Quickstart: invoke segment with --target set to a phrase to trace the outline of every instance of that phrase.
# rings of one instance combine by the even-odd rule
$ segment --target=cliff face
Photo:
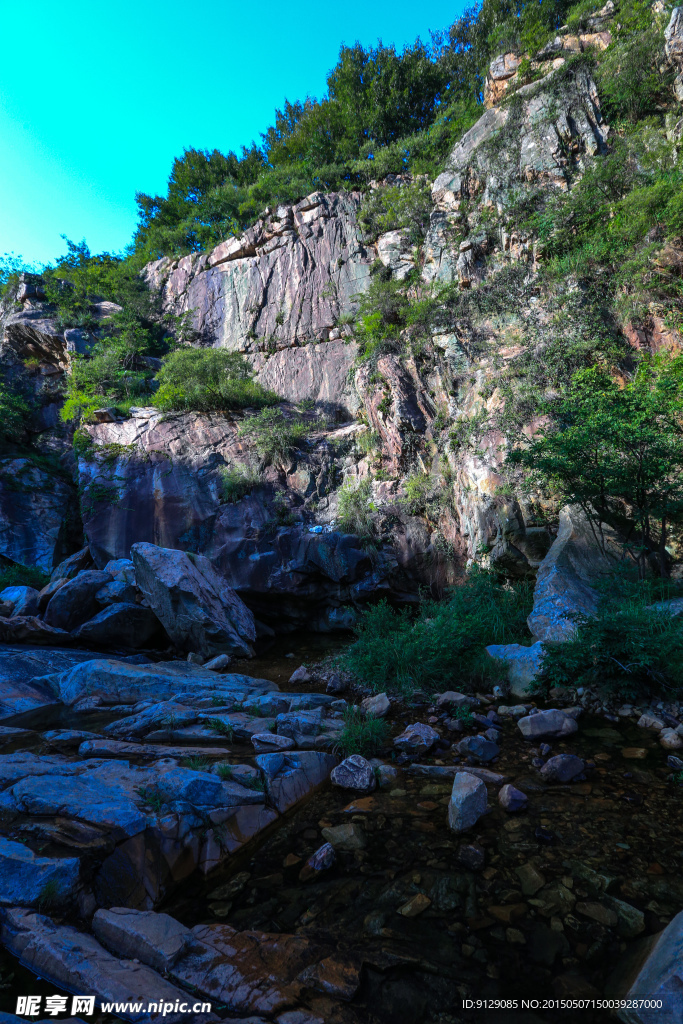
[[[314,193],[296,204],[269,211],[241,237],[228,239],[208,253],[155,261],[145,268],[144,279],[165,312],[188,317],[195,344],[242,352],[250,359],[260,382],[280,395],[289,416],[301,402],[316,420],[309,440],[286,468],[266,471],[263,491],[228,506],[221,487],[222,471],[254,457],[239,431],[239,418],[136,410],[125,422],[103,413],[104,422],[86,428],[92,445],[79,456],[77,477],[85,535],[98,566],[127,555],[133,542],[146,541],[208,554],[263,619],[273,622],[278,602],[283,623],[324,628],[348,624],[354,609],[384,593],[396,601],[415,600],[424,584],[437,588],[457,576],[466,560],[486,557],[512,575],[533,575],[553,540],[553,531],[502,469],[505,451],[502,376],[519,377],[530,360],[542,366],[549,343],[562,346],[562,311],[533,289],[539,256],[534,238],[496,225],[494,214],[541,191],[566,192],[609,139],[596,86],[585,63],[566,65],[567,55],[589,44],[564,36],[533,64],[539,79],[512,92],[520,62],[502,57],[492,65],[486,112],[456,145],[431,188],[433,206],[424,242],[412,246],[404,228],[367,238],[359,221],[360,194]],[[359,296],[370,294],[378,269],[383,280],[401,282],[410,301],[438,300],[446,285],[463,300],[444,327],[434,328],[418,354],[410,347],[411,327],[373,359],[359,360],[357,315]],[[4,352],[8,359],[38,358],[53,375],[63,372],[75,352],[85,352],[98,332],[61,331],[41,297],[39,284],[27,282],[4,319]],[[371,557],[360,538],[337,531],[340,488],[369,480],[377,552]],[[37,496],[33,507],[21,508],[22,519],[50,538],[34,556],[40,564],[59,561],[64,526]],[[445,500],[428,508],[405,501],[404,478],[415,473],[430,477]],[[0,530],[0,554],[19,560],[16,532]],[[573,302],[580,332],[583,300],[568,282],[562,302]],[[273,499],[279,493],[291,522],[273,519]],[[595,32],[608,33],[610,11],[605,7]],[[537,425],[530,412],[517,426],[528,433]],[[111,304],[99,303],[97,316],[111,316]]]

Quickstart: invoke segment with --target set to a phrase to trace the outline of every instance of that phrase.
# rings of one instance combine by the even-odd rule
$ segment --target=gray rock
[[[361,703],[361,708],[366,715],[370,715],[377,718],[384,718],[390,709],[391,705],[390,701],[386,693],[382,693],[364,699]]]
[[[348,682],[335,673],[328,678],[326,686],[326,693],[332,695],[343,693],[348,689]]]
[[[257,754],[292,750],[296,745],[295,740],[289,737],[279,735],[267,732],[261,732],[252,734],[251,739],[254,749]]]
[[[336,861],[336,854],[334,848],[331,843],[326,842],[309,858],[299,874],[302,881],[308,880],[317,876],[324,871],[328,870],[333,866]]]
[[[8,456],[0,459],[0,554],[14,563],[35,566],[50,573],[55,563],[60,561],[74,527],[68,521],[77,512],[77,495],[72,483],[63,477],[38,467],[32,459]]]
[[[447,691],[440,694],[436,697],[436,704],[439,709],[448,708],[459,708],[465,706],[477,705],[479,702],[477,698],[473,696],[460,693],[456,691]]]
[[[570,781],[576,776],[583,772],[585,766],[583,760],[574,755],[568,754],[560,754],[552,757],[546,762],[540,770],[541,777],[547,782],[552,782],[565,783]]]
[[[337,760],[333,755],[316,751],[304,751],[288,753],[272,753],[259,755],[254,759],[264,773],[269,801],[279,812],[283,813],[305,796],[312,792],[327,779]]]
[[[146,826],[146,817],[127,794],[117,785],[107,785],[104,779],[91,773],[89,777],[52,774],[25,778],[15,784],[11,793],[17,806],[22,812],[33,815],[62,815],[104,826],[120,836],[131,836],[143,831]]]
[[[95,599],[98,604],[106,606],[121,602],[135,604],[138,592],[134,586],[122,580],[114,580],[97,591],[95,595]]]
[[[48,978],[59,989],[96,995],[98,1004],[101,1000],[129,1004],[132,993],[143,1004],[144,1010],[121,1013],[124,1019],[143,1024],[180,1024],[187,1021],[187,1014],[172,1010],[167,1014],[146,1013],[148,1003],[168,1003],[172,1006],[189,1001],[187,993],[164,979],[149,967],[131,960],[120,960],[105,950],[95,938],[68,925],[57,925],[50,918],[25,910],[13,908],[2,912],[0,933],[3,943],[36,975]],[[218,1019],[212,1014],[195,1014],[193,1019],[199,1022]]]
[[[519,644],[491,645],[486,648],[486,653],[495,660],[503,662],[507,666],[509,689],[514,696],[522,698],[528,696],[528,687],[534,682],[541,672],[544,653],[543,643],[539,641],[528,647]]]
[[[133,561],[128,558],[110,559],[104,566],[104,571],[108,572],[116,582],[123,582],[135,587],[136,580],[135,577],[135,569]]]
[[[152,610],[137,604],[125,603],[115,603],[108,606],[73,632],[74,638],[85,645],[108,647],[140,648],[148,646],[154,639],[162,634],[161,624]]]
[[[650,1006],[624,1008],[617,1011],[618,1018],[626,1024],[661,1024],[663,1008],[671,1021],[683,1020],[683,912],[677,914],[664,930],[650,940],[643,948],[644,959],[634,980],[625,992],[619,992],[628,1000],[643,1000],[653,1001]],[[660,999],[662,1010],[656,1005]]]
[[[570,735],[579,730],[575,719],[558,709],[547,709],[519,719],[517,724],[525,739],[535,739],[547,736],[558,737]]]
[[[71,729],[60,729],[58,730],[51,730],[43,733],[43,739],[52,749],[61,750],[70,750],[78,748],[83,743],[87,740],[96,739],[98,734],[81,730]]]
[[[601,549],[594,531],[583,512],[572,506],[561,509],[557,537],[538,570],[534,594],[534,607],[528,618],[529,629],[538,640],[561,641],[571,638],[575,629],[575,616],[579,613],[590,617],[596,614],[599,596],[592,583],[612,572],[622,553],[623,548],[615,532],[604,526],[605,550]]]
[[[220,654],[215,657],[204,664],[204,668],[209,671],[222,672],[228,668],[231,662],[230,657],[226,654]]]
[[[59,699],[57,685],[60,674],[66,672],[78,664],[91,659],[93,654],[81,651],[67,651],[46,647],[25,647],[0,646],[0,719],[5,718],[54,703]]]
[[[485,763],[499,755],[500,749],[498,745],[490,740],[480,735],[466,737],[457,744],[457,749],[460,755],[464,757],[472,757],[481,762]]]
[[[78,883],[79,871],[79,859],[74,857],[54,858],[39,856],[24,844],[0,837],[0,903],[7,904],[34,905],[40,901],[44,892],[50,889],[50,899],[59,902],[72,895]]]
[[[505,810],[512,813],[525,809],[529,800],[526,795],[511,784],[505,784],[499,792],[498,797],[499,804]]]
[[[455,775],[452,791],[448,808],[448,824],[450,829],[455,832],[462,832],[472,828],[487,809],[487,792],[485,783],[471,774],[462,772]]]
[[[88,544],[85,547],[61,561],[53,570],[51,574],[51,581],[53,582],[59,579],[65,579],[70,580],[76,577],[80,572],[89,568],[93,565],[93,561]]]
[[[357,824],[349,822],[336,826],[322,828],[322,835],[324,839],[332,845],[335,850],[351,852],[365,848],[366,844],[365,836],[363,831]]]
[[[440,738],[439,733],[430,726],[422,723],[415,723],[410,725],[398,736],[394,740],[394,744],[398,749],[411,754],[423,754],[428,752]]]
[[[676,7],[672,10],[669,22],[664,32],[665,44],[665,51],[667,56],[679,69],[683,67],[683,7]]]
[[[373,766],[361,755],[355,754],[344,759],[340,764],[333,768],[330,776],[332,784],[340,788],[361,792],[370,792],[376,788],[376,781]]]
[[[256,637],[254,617],[224,578],[219,575],[208,560],[204,557],[145,543],[132,545],[131,552],[135,566],[137,584],[174,643],[182,649],[190,648],[209,657],[224,653],[249,657],[253,655],[252,644]]]
[[[109,910],[101,909],[95,912],[92,923],[93,932],[99,941],[118,955],[127,959],[137,958],[161,973],[167,973],[192,944],[193,936],[191,931],[167,914],[140,911],[127,908],[113,908]]]
[[[307,683],[311,681],[311,676],[306,666],[302,665],[294,671],[290,677],[289,682],[290,684]]]
[[[33,616],[38,614],[40,602],[40,595],[38,591],[31,587],[25,586],[12,586],[6,588],[0,592],[0,601],[9,602],[12,607],[11,615],[24,616]]]
[[[97,613],[98,609],[95,600],[96,593],[106,584],[112,581],[108,573],[95,570],[84,570],[60,588],[49,601],[45,614],[45,621],[48,625],[69,631],[73,630]]]

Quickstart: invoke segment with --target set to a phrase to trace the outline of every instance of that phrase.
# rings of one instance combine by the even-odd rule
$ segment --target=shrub
[[[418,688],[433,689],[438,687],[462,689],[464,685],[487,677],[495,668],[484,652],[485,645],[528,641],[526,617],[531,609],[531,592],[528,584],[504,585],[490,571],[474,570],[463,584],[453,589],[444,601],[423,601],[414,617],[407,611],[394,611],[385,600],[362,613],[355,628],[356,639],[342,656],[343,667],[375,691],[396,690],[408,693]]]
[[[224,467],[221,473],[221,487],[223,499],[229,503],[236,503],[249,494],[262,483],[262,476],[254,467],[239,463],[229,467]]]
[[[0,591],[11,586],[28,586],[40,591],[50,581],[50,575],[38,566],[26,566],[19,563],[0,567]]]
[[[0,369],[0,443],[9,444],[21,442],[26,434],[26,429],[33,415],[35,403],[23,377],[19,376],[11,378],[5,369]]]
[[[371,715],[364,715],[359,707],[349,706],[344,713],[344,727],[337,741],[336,748],[342,757],[346,757],[355,754],[367,756],[377,753],[385,743],[389,734],[389,724],[384,720]]]
[[[634,593],[625,593],[618,579],[612,582],[613,594],[604,593],[596,617],[577,616],[575,636],[567,642],[547,645],[542,672],[535,688],[543,692],[554,686],[587,686],[600,689],[622,700],[639,700],[656,695],[679,699],[683,690],[683,623],[664,609],[653,608],[649,603],[651,595],[646,586]]]
[[[368,193],[362,203],[359,213],[359,219],[367,235],[374,240],[380,234],[397,229],[407,229],[409,243],[415,245],[420,244],[426,233],[432,208],[431,191],[422,181],[414,181],[409,184],[382,186]]]
[[[362,538],[369,539],[374,538],[376,534],[376,528],[373,515],[376,509],[372,497],[372,487],[369,479],[363,479],[355,486],[351,483],[345,484],[339,491],[337,511],[337,525],[342,532],[357,535]]]
[[[265,408],[258,414],[247,418],[241,426],[239,433],[251,442],[263,465],[285,466],[291,461],[292,457],[306,438],[314,425],[301,419],[290,418],[280,409]]]
[[[277,397],[254,380],[250,365],[242,354],[218,349],[198,349],[184,348],[172,352],[166,359],[162,368],[157,374],[158,390],[154,397],[154,404],[164,411],[194,411],[203,412],[267,406],[277,401]]]

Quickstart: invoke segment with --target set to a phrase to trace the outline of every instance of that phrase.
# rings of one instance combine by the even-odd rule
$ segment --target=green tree
[[[662,355],[642,360],[629,380],[621,383],[600,366],[577,371],[565,396],[545,409],[552,414],[552,425],[526,445],[515,448],[509,456],[510,463],[524,466],[556,488],[566,502],[579,504],[600,532],[603,523],[623,525],[626,518],[630,519],[629,537],[643,574],[649,550],[658,549],[662,577],[667,571],[666,545],[671,527],[683,523],[683,355]]]

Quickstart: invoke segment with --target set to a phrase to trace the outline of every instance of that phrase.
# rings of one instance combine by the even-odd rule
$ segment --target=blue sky
[[[136,223],[135,192],[163,193],[173,158],[186,147],[236,149],[260,135],[283,100],[321,94],[342,42],[402,44],[451,24],[464,5],[435,0],[423,5],[411,0],[349,4],[258,2],[167,0],[120,0],[106,5],[95,0],[36,0],[2,5],[4,47],[0,67],[0,253],[13,252],[30,261],[46,262],[63,252],[62,232],[77,241],[84,237],[93,251],[119,251],[129,242]]]

